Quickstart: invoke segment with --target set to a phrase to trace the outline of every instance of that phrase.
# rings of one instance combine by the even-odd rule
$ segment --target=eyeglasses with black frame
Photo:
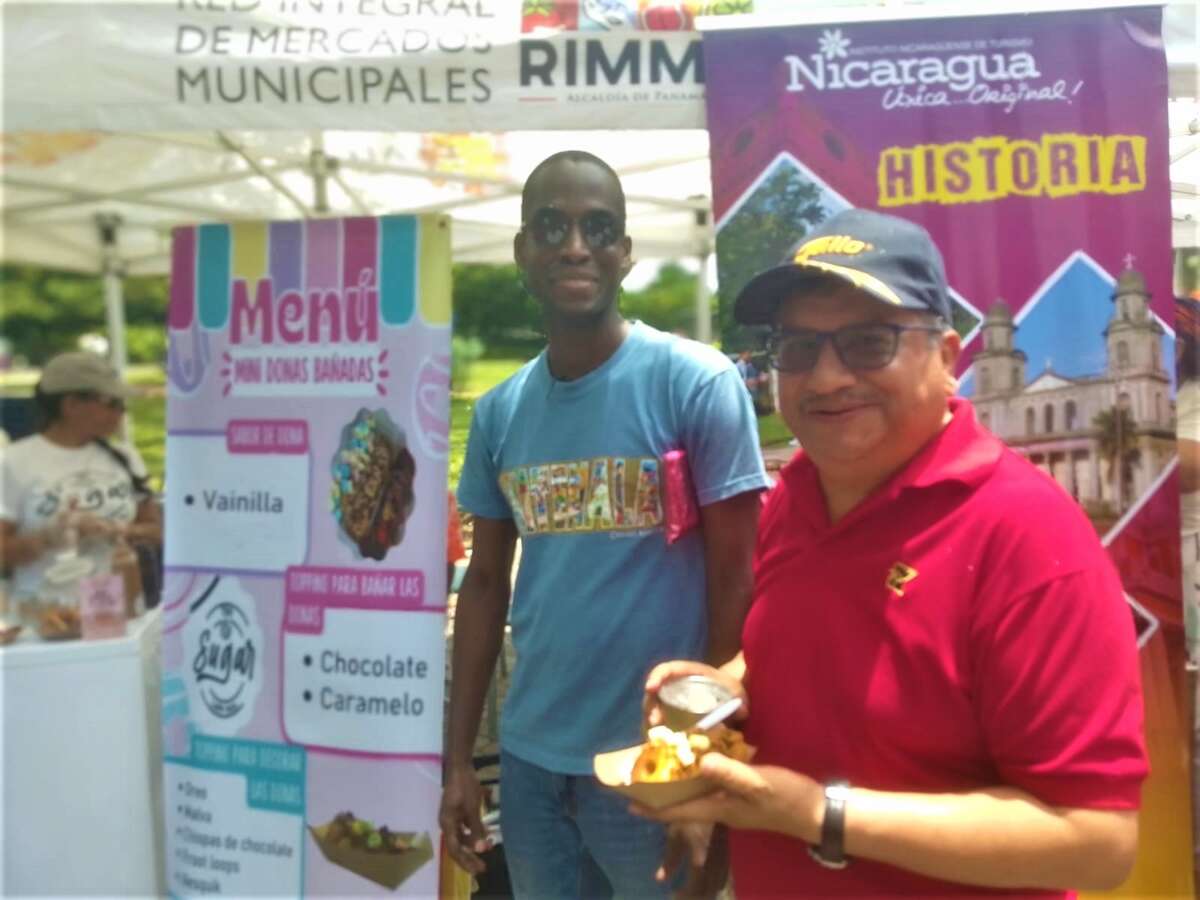
[[[539,245],[549,249],[558,249],[566,243],[573,226],[577,225],[585,244],[592,250],[601,250],[613,246],[624,234],[624,221],[615,214],[606,210],[591,210],[574,219],[561,210],[551,207],[544,207],[536,210],[523,225]]]
[[[115,411],[119,411],[124,412],[126,408],[126,401],[122,398],[106,395],[91,391],[76,392],[76,395],[82,399],[91,402],[97,402]]]
[[[947,326],[939,319],[928,325],[903,325],[891,323],[866,323],[847,326],[833,331],[798,329],[775,332],[768,338],[767,349],[771,366],[781,372],[794,373],[807,373],[815,367],[825,342],[831,341],[841,363],[848,369],[855,371],[868,371],[883,368],[893,360],[898,349],[901,333],[911,331],[941,334]]]

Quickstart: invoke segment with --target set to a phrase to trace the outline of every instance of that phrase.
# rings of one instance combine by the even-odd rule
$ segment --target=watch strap
[[[845,852],[845,826],[846,804],[850,791],[849,782],[843,779],[834,779],[824,785],[824,814],[821,827],[821,838],[819,846],[809,846],[809,852],[813,859],[824,867],[836,869],[844,868],[848,862]]]

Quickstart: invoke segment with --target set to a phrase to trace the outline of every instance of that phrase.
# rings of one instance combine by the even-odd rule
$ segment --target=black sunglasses
[[[84,400],[98,402],[113,410],[124,411],[127,407],[124,399],[117,397],[104,395],[94,392],[89,391],[87,392],[78,392],[77,396]]]
[[[831,341],[840,361],[848,370],[859,371],[879,369],[889,364],[895,358],[901,333],[909,331],[941,333],[945,330],[942,324],[920,325],[902,325],[887,323],[870,323],[847,326],[831,332],[803,329],[783,331],[770,336],[767,347],[770,365],[780,371],[794,373],[809,372],[815,367],[826,340]]]
[[[592,210],[575,219],[560,210],[550,207],[544,207],[535,211],[524,226],[538,244],[546,248],[555,249],[562,247],[568,239],[573,225],[577,224],[584,242],[590,250],[601,250],[613,246],[624,235],[624,222],[613,213],[603,210]]]

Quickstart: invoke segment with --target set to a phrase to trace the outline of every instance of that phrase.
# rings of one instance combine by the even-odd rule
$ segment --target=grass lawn
[[[456,488],[462,466],[474,404],[480,396],[518,370],[525,360],[519,359],[479,359],[471,364],[465,390],[453,393],[451,400],[450,431],[449,484]]]
[[[133,398],[128,404],[129,412],[133,422],[133,441],[149,472],[151,483],[156,490],[161,490],[165,468],[165,439],[166,399],[164,391],[155,391],[154,393]]]
[[[777,412],[767,416],[759,417],[757,421],[760,441],[761,446],[765,447],[776,446],[786,444],[791,440],[793,436]]]

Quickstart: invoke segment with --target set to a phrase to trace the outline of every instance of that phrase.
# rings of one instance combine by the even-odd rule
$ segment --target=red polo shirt
[[[1148,769],[1142,736],[1142,705],[1134,628],[1117,573],[1082,510],[1058,485],[978,425],[969,402],[955,400],[951,422],[905,468],[832,526],[814,466],[801,451],[786,467],[763,512],[756,555],[755,598],[743,634],[750,712],[745,736],[758,750],[756,763],[786,766],[823,782],[836,776],[870,789],[937,793],[1009,784],[1027,791],[1049,805],[1134,810]],[[794,839],[761,832],[733,833],[733,880],[738,898],[780,896],[993,896],[996,892],[936,881],[884,864],[858,859],[839,872],[819,867]],[[1063,896],[1025,891],[1022,896]]]

